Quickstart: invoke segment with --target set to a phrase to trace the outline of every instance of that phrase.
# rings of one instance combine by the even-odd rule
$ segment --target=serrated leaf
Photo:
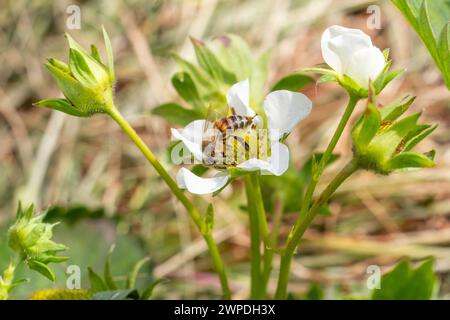
[[[175,103],[167,103],[159,106],[155,108],[151,111],[152,114],[160,116],[167,120],[168,122],[179,125],[184,126],[195,120],[203,118],[202,114],[195,110],[187,109]]]
[[[146,257],[136,262],[129,274],[127,278],[127,283],[126,285],[128,289],[132,289],[135,288],[136,282],[139,272],[145,263],[149,261],[151,259],[148,257]]]
[[[427,300],[431,299],[437,280],[433,270],[433,261],[430,259],[424,262],[418,267],[415,269],[411,269],[409,262],[405,260],[400,262],[392,271],[384,275],[381,280],[380,289],[377,289],[372,292],[372,300]]]
[[[191,77],[188,73],[184,72],[179,72],[174,75],[171,80],[173,86],[181,98],[192,106],[194,109],[201,110],[203,109],[203,105],[196,87]]]
[[[299,91],[301,90],[307,85],[314,82],[314,80],[312,77],[302,74],[296,73],[294,74],[290,74],[286,76],[285,76],[279,80],[277,82],[272,88],[270,91],[283,90],[295,91]]]
[[[104,272],[104,278],[106,286],[111,290],[116,290],[117,286],[113,278],[113,277],[111,269],[111,257],[113,253],[115,246],[116,245],[111,245],[108,252],[105,263]]]
[[[29,268],[38,272],[53,282],[56,280],[56,277],[54,273],[50,268],[49,266],[39,261],[32,259],[31,259],[27,261]]]
[[[92,268],[88,267],[88,272],[90,285],[90,289],[94,292],[106,291],[107,290],[107,286],[103,280]]]

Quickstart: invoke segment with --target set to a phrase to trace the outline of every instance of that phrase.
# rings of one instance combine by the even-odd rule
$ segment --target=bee
[[[261,126],[261,119],[258,115],[252,116],[245,116],[237,115],[234,108],[230,108],[231,115],[217,119],[213,122],[209,122],[209,125],[205,126],[205,130],[202,143],[204,164],[218,168],[223,168],[229,165],[237,165],[240,157],[249,153],[250,149],[250,144],[246,141],[251,131],[255,132],[257,128]]]

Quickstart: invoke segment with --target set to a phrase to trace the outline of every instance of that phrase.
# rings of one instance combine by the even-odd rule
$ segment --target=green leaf
[[[388,169],[393,170],[408,168],[416,168],[433,167],[435,163],[425,155],[417,153],[409,152],[403,152],[398,155],[394,156],[391,160],[388,161],[387,165]]]
[[[436,276],[433,271],[433,260],[429,259],[424,262],[414,270],[410,266],[409,262],[405,260],[400,262],[392,271],[384,275],[381,280],[381,289],[375,289],[372,293],[372,300],[428,300],[432,298],[433,292],[437,282]]]
[[[139,299],[139,295],[137,291],[138,290],[131,290],[126,289],[122,290],[117,290],[103,291],[95,293],[92,298],[94,300],[123,300],[130,299],[135,300]]]
[[[447,23],[443,28],[440,34],[439,43],[438,42],[438,47],[440,59],[442,62],[442,67],[444,74],[448,76],[449,78],[450,72],[450,23]]]
[[[88,267],[89,280],[90,284],[90,289],[95,292],[105,291],[107,290],[107,286],[103,280],[92,268]]]
[[[163,281],[162,279],[158,279],[150,284],[147,288],[148,289],[145,289],[140,298],[142,300],[146,300],[150,299],[156,286],[162,282]]]
[[[443,32],[450,19],[450,6],[447,0],[443,1],[411,0],[391,0],[394,4],[402,13],[420,37],[430,53],[435,63],[440,70],[447,87],[450,89],[450,72],[448,72],[448,53],[441,50],[441,45],[437,43],[442,41],[438,39],[438,32]]]
[[[111,81],[114,81],[115,77],[114,64],[113,51],[111,42],[109,37],[104,27],[105,26],[102,26],[102,30],[107,57],[109,74]]]
[[[305,298],[308,300],[323,300],[324,298],[324,293],[322,288],[319,283],[313,283],[310,287],[307,293]]]
[[[171,80],[173,86],[181,98],[198,110],[202,110],[203,105],[196,87],[191,77],[188,73],[184,72],[179,72],[174,75]]]
[[[172,56],[181,68],[184,71],[190,75],[198,90],[202,93],[213,91],[218,88],[214,84],[213,79],[206,73],[201,69],[178,55],[173,53]]]
[[[71,104],[68,100],[64,99],[58,99],[54,98],[56,99],[47,99],[39,101],[33,104],[35,106],[42,107],[46,107],[55,110],[63,112],[70,115],[81,117],[88,117],[91,115],[88,113],[84,112],[77,109],[73,106]]]
[[[106,259],[105,264],[104,271],[104,275],[105,283],[108,288],[108,289],[115,290],[117,289],[117,286],[113,278],[112,272],[111,269],[111,257],[113,253],[115,247],[114,243],[109,249]]]
[[[38,272],[53,282],[56,280],[56,277],[54,273],[50,268],[49,266],[37,260],[31,259],[27,261],[29,268]]]
[[[221,64],[217,58],[211,50],[201,41],[197,39],[191,37],[191,41],[194,47],[196,56],[199,64],[209,75],[219,83],[231,85],[237,82],[235,75],[226,70]]]
[[[220,61],[222,65],[235,75],[238,81],[246,79],[250,76],[251,71],[253,62],[254,61],[252,55],[251,51],[247,43],[240,37],[236,35],[231,34],[227,34],[219,37],[215,40],[219,42],[219,49],[217,53],[217,56]]]
[[[179,125],[184,126],[193,121],[202,118],[202,114],[195,110],[187,109],[175,103],[167,103],[159,106],[155,108],[151,111],[152,114],[160,116],[167,120],[168,122]]]
[[[250,104],[253,109],[257,111],[258,114],[262,115],[264,114],[262,111],[258,112],[261,106],[264,96],[264,87],[267,79],[268,73],[268,64],[270,59],[271,53],[269,50],[259,57],[253,66],[250,77]]]
[[[136,262],[129,274],[127,278],[127,283],[126,285],[128,289],[132,289],[135,288],[136,282],[139,272],[145,263],[149,261],[151,259],[148,257],[146,257]]]
[[[283,90],[295,91],[299,91],[301,90],[307,85],[314,82],[314,79],[311,77],[303,74],[295,73],[296,74],[291,74],[286,76],[282,78],[274,85],[270,91]]]

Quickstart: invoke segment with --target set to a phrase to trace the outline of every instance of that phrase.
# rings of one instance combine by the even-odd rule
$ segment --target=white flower
[[[270,145],[270,156],[264,159],[251,158],[235,165],[239,169],[247,171],[260,171],[265,174],[282,175],[289,167],[289,151],[287,146],[279,141],[283,136],[291,132],[295,125],[309,114],[313,103],[303,94],[280,89],[267,95],[264,101],[264,111],[266,115]],[[204,178],[197,176],[185,168],[181,168],[177,175],[177,182],[179,187],[196,194],[207,194],[222,189],[227,183],[231,176],[227,171],[221,171],[211,178]],[[190,123],[183,129],[171,129],[173,138],[177,140],[181,140],[198,161],[203,161],[202,143],[206,120],[197,120]],[[244,80],[232,86],[227,95],[227,104],[235,110],[237,115],[253,117],[257,114],[250,107],[249,97],[250,89],[248,80]]]
[[[381,72],[385,66],[385,59],[381,50],[373,45],[370,37],[362,31],[358,29],[352,29],[339,26],[331,26],[324,31],[321,40],[321,46],[323,58],[327,64],[339,74],[346,75],[353,79],[359,85],[364,88],[368,87],[369,79],[375,80]]]

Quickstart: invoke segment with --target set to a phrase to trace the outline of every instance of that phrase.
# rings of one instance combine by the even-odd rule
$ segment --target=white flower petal
[[[178,186],[183,189],[186,189],[190,192],[196,194],[207,194],[212,193],[220,189],[225,186],[229,179],[230,175],[226,173],[220,172],[216,176],[209,178],[203,178],[196,175],[187,169],[182,167],[178,172],[176,178]]]
[[[278,140],[286,133],[290,133],[297,123],[303,119],[310,113],[312,106],[311,100],[303,94],[285,90],[280,90],[278,91],[274,91],[267,95],[264,101],[264,109],[267,117],[269,130],[271,135],[271,140]]]
[[[376,47],[365,49],[359,51],[352,55],[351,60],[349,64],[347,69],[346,74],[358,83],[362,87],[367,88],[368,84],[369,78],[374,81],[382,71],[385,66],[385,59],[383,54],[380,49]]]
[[[266,161],[259,159],[254,158],[243,162],[237,166],[238,168],[249,171],[256,171],[261,170],[263,174],[272,174],[278,176],[282,175],[289,167],[289,149],[285,144],[277,142],[273,142],[271,148],[271,157]]]
[[[227,94],[227,102],[229,106],[235,110],[237,115],[245,116],[249,116],[251,117],[255,115],[255,113],[250,107],[249,97],[250,95],[250,89],[249,80],[247,79],[233,85]]]
[[[372,47],[372,42],[369,36],[360,30],[356,29],[347,28],[335,25],[330,27],[325,30],[322,36],[321,41],[322,56],[327,64],[338,73],[344,73],[346,66],[348,65],[350,56],[355,52],[361,49]]]
[[[184,128],[180,130],[172,128],[171,131],[172,135],[172,139],[177,140],[181,140],[186,146],[196,159],[200,161],[202,160],[202,146],[203,134],[205,130],[205,126],[206,122],[205,120],[195,120],[190,123]]]

